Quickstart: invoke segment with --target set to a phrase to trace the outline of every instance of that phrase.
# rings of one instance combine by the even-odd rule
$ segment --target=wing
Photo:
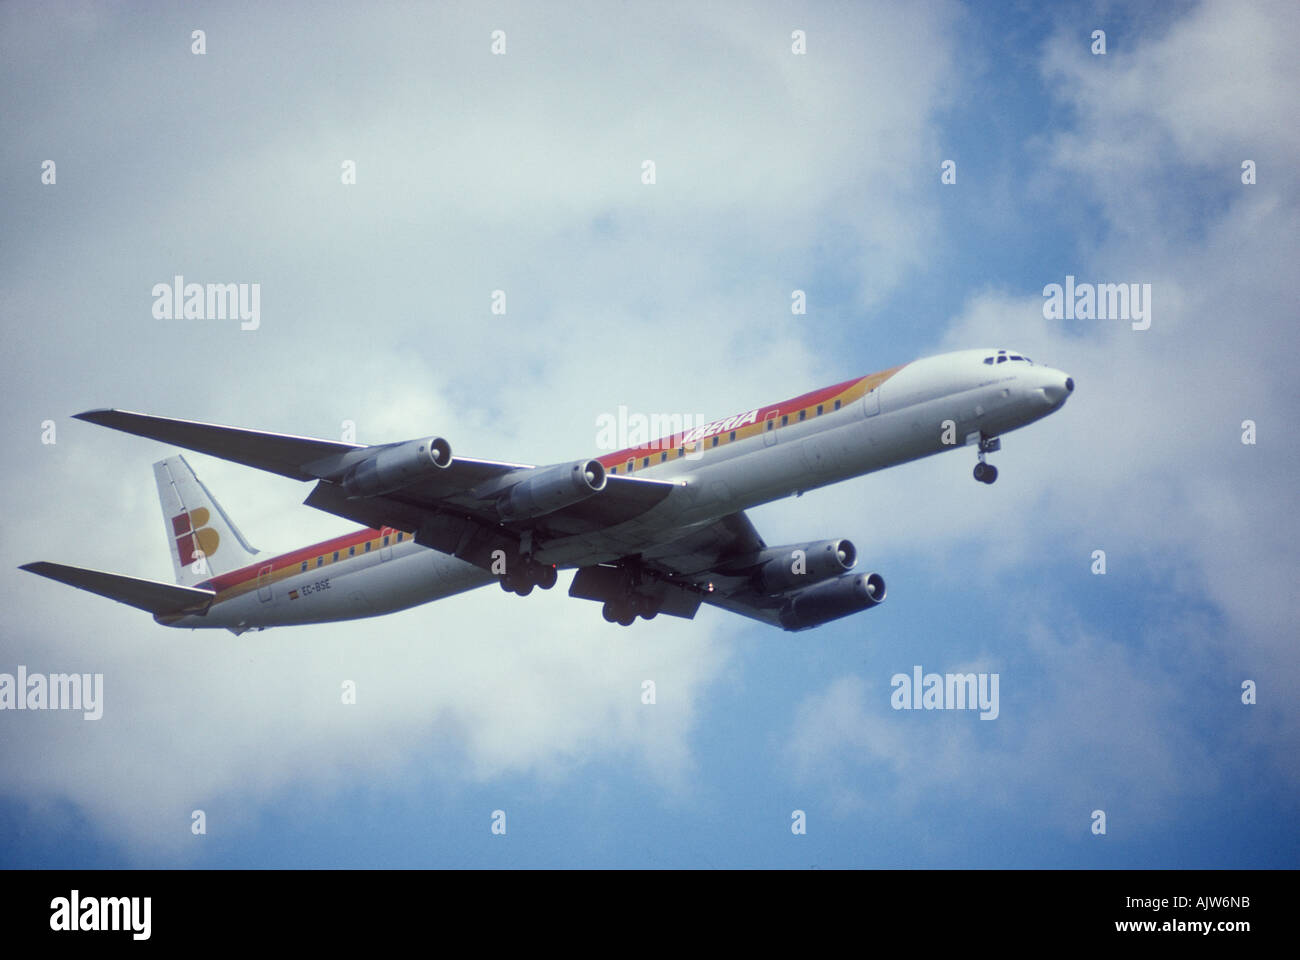
[[[697,592],[702,602],[775,626],[782,626],[778,617],[781,601],[772,599],[754,590],[751,584],[751,577],[757,558],[767,546],[745,512],[736,512],[646,555],[645,560],[649,568],[676,582],[690,584]]]
[[[372,527],[387,525],[414,533],[417,542],[490,570],[494,553],[501,549],[510,557],[526,551],[526,543],[542,548],[547,542],[572,540],[610,528],[643,514],[669,495],[675,483],[613,476],[606,478],[606,488],[594,496],[541,517],[505,522],[497,515],[495,501],[472,488],[455,491],[414,485],[382,496],[349,499],[339,485],[321,481],[304,502],[308,505]],[[553,560],[581,562],[584,554],[600,549],[594,544],[579,544],[573,556],[554,555]]]
[[[454,456],[441,438],[367,446],[108,409],[83,412],[75,418],[272,472],[298,481],[319,481],[305,502],[310,506],[377,529],[387,526],[411,532],[420,543],[488,568],[497,549],[513,556],[544,543],[577,539],[616,526],[643,514],[666,498],[680,483],[620,476],[606,476],[598,463],[599,489],[570,504],[538,506],[543,512],[533,516],[526,510],[503,514],[502,505],[516,488],[523,488],[542,474],[561,486],[571,464],[548,467]],[[581,563],[594,546],[578,542],[560,561]],[[534,497],[525,499],[525,506],[535,506]]]
[[[742,510],[696,528],[679,537],[613,563],[581,568],[570,587],[570,596],[602,602],[629,592],[652,600],[657,612],[692,619],[701,603],[708,603],[774,626],[782,626],[778,617],[781,600],[766,597],[752,588],[752,573],[763,562],[766,545],[747,515]]]
[[[357,444],[287,435],[187,420],[161,417],[113,409],[101,409],[76,414],[74,418],[271,472],[299,481],[308,481],[328,475],[332,468],[345,468],[363,458],[365,453],[379,448]],[[443,479],[446,485],[468,487],[513,470],[528,469],[528,465],[467,459],[459,459],[452,462],[453,474]]]
[[[76,414],[74,418],[265,470],[296,480],[314,479],[303,469],[305,464],[358,449],[359,445],[251,430],[185,420],[159,417],[113,409],[101,409]]]

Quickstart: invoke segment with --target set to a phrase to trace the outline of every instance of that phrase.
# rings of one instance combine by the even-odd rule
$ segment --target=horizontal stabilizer
[[[205,612],[215,596],[215,591],[175,585],[48,562],[32,562],[19,568],[155,614],[192,613]]]
[[[206,423],[154,416],[113,409],[99,409],[76,414],[74,418],[272,472],[299,481],[315,479],[317,475],[304,470],[304,465],[329,457],[335,457],[363,447],[355,444],[278,434]]]

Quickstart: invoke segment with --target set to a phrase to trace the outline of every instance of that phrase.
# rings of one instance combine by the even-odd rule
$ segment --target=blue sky
[[[105,718],[0,713],[0,862],[7,866],[900,867],[1296,867],[1299,857],[1295,639],[1295,355],[1297,13],[1291,4],[925,4],[673,6],[673,16],[605,5],[450,5],[305,12],[290,6],[132,9],[80,4],[2,10],[5,257],[0,267],[12,342],[4,357],[7,521],[0,670],[103,671]],[[1074,375],[1079,388],[1061,413],[1005,438],[995,487],[975,485],[963,450],[752,510],[769,544],[847,535],[890,586],[881,608],[801,634],[786,634],[716,611],[619,630],[561,589],[519,600],[491,588],[373,621],[245,634],[168,632],[138,613],[18,572],[17,564],[43,558],[165,580],[168,570],[149,465],[168,448],[66,419],[83,408],[111,406],[330,438],[350,419],[365,443],[439,433],[468,455],[544,463],[592,452],[598,418],[617,409],[720,416],[945,349],[1010,345]],[[301,506],[306,487],[196,455],[193,466],[257,547],[279,551],[341,532],[347,525]],[[199,281],[262,283],[262,328],[152,318],[150,288],[180,272]],[[919,664],[927,671],[999,673],[1000,716],[890,709],[890,678]],[[1065,278],[1153,284],[1153,323],[1044,320],[1042,288]],[[340,679],[358,683],[357,705],[337,704]],[[491,290],[508,291],[506,317],[488,313]],[[794,288],[808,292],[808,316],[789,313]],[[791,30],[807,30],[808,54],[790,53]],[[506,56],[488,52],[493,29],[507,31]],[[1092,30],[1106,30],[1106,56],[1089,53]],[[357,184],[339,184],[344,159],[357,160]],[[189,52],[194,28],[206,30],[207,54]],[[807,835],[791,834],[791,811],[806,811]],[[193,809],[207,814],[206,836],[189,832]],[[1241,184],[1242,160],[1256,161],[1258,183]],[[640,703],[642,680],[656,680],[657,703]],[[657,184],[639,182],[645,158],[657,162]],[[46,158],[57,161],[57,184],[39,182]],[[1258,443],[1240,443],[1245,418],[1258,424]],[[1240,702],[1245,679],[1258,683],[1258,704]],[[57,422],[57,444],[41,444],[43,420]],[[1106,810],[1106,835],[1091,833],[1093,810]]]

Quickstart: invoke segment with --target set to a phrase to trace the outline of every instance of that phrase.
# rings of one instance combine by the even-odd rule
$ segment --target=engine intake
[[[765,549],[756,556],[762,565],[757,575],[756,585],[760,591],[768,594],[781,593],[800,588],[841,575],[853,568],[857,559],[857,552],[853,543],[846,539],[835,539]]]
[[[348,470],[342,481],[342,488],[349,498],[381,495],[403,487],[448,467],[452,461],[452,451],[447,441],[440,437],[433,437],[383,447]]]
[[[820,625],[878,605],[885,599],[886,591],[884,579],[877,573],[843,575],[832,580],[811,586],[794,594],[779,614],[781,625],[788,630],[801,630]]]
[[[498,513],[503,521],[527,520],[543,516],[585,499],[604,489],[606,482],[605,467],[595,459],[537,469],[505,491],[497,502]]]

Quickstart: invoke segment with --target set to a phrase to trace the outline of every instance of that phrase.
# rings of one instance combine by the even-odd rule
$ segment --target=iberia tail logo
[[[208,509],[200,507],[192,511],[184,512],[171,518],[181,565],[202,564],[205,558],[214,555],[220,545],[220,537],[216,530],[206,525],[211,517]]]

